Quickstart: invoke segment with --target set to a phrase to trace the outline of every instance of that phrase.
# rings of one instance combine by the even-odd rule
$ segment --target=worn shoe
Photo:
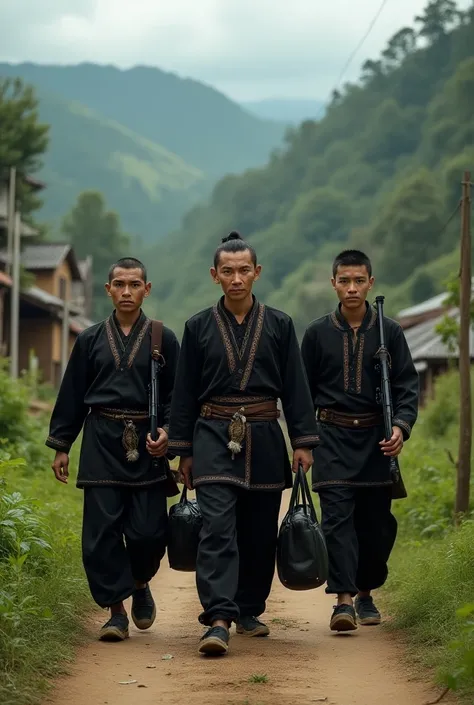
[[[201,654],[215,656],[227,653],[229,641],[229,631],[223,627],[217,626],[209,629],[200,640],[198,651]]]
[[[143,630],[149,629],[154,623],[156,616],[156,606],[149,587],[148,584],[145,588],[139,589],[135,589],[132,599],[132,606],[131,615],[134,623],[138,629]]]
[[[120,613],[111,616],[107,623],[102,627],[99,633],[99,640],[106,641],[123,641],[129,637],[129,621],[127,615]]]
[[[240,617],[238,622],[236,624],[236,633],[250,637],[264,636],[268,636],[270,632],[269,627],[255,617],[249,616]]]
[[[355,608],[349,605],[342,604],[335,607],[330,622],[330,629],[333,631],[342,632],[355,630],[357,629],[356,614],[354,609]]]
[[[355,602],[355,610],[359,621],[361,625],[379,625],[381,622],[381,615],[375,605],[371,596],[367,597],[356,597]]]

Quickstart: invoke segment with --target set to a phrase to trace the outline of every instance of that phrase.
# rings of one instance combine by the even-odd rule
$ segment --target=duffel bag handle
[[[307,501],[307,506],[309,507],[310,515],[314,522],[317,522],[316,512],[307,479],[307,475],[304,472],[301,464],[300,463],[298,472],[301,473],[301,479],[300,479],[302,495],[305,494]],[[306,507],[306,503],[304,503],[305,509]]]
[[[295,477],[290,502],[290,511],[294,510],[298,502],[299,496],[301,491],[301,500],[304,512],[307,514],[309,508],[309,513],[313,521],[317,522],[317,518],[307,479],[301,463],[299,463],[298,470]]]
[[[188,486],[184,485],[181,496],[180,501],[180,503],[184,503],[187,502],[187,487]]]

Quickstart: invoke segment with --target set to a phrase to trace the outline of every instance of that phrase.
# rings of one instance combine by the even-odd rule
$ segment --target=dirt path
[[[293,592],[283,588],[276,577],[265,617],[271,629],[271,637],[262,639],[249,639],[236,635],[231,639],[230,652],[226,657],[214,661],[197,655],[197,643],[204,629],[196,621],[201,608],[196,595],[194,574],[182,574],[169,570],[166,559],[153,586],[153,592],[159,604],[159,613],[153,629],[148,632],[138,632],[131,623],[131,639],[119,644],[106,644],[96,641],[93,632],[90,644],[81,650],[69,676],[60,679],[47,703],[58,705],[309,705],[316,703],[331,705],[422,705],[436,696],[434,689],[411,676],[397,655],[397,648],[391,636],[378,627],[365,627],[350,635],[332,635],[327,626],[334,598],[325,595],[324,588],[315,591]],[[105,614],[95,618],[93,628],[98,630]],[[445,698],[442,705],[448,705],[454,701]],[[125,685],[121,681],[137,681]]]

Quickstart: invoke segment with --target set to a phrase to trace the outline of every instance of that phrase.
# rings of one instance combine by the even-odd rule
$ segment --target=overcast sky
[[[300,97],[325,99],[333,88],[342,68],[364,34],[381,4],[381,0],[0,0],[0,60],[13,62],[26,61],[63,64],[90,61],[128,67],[138,64],[151,65],[210,83],[236,100],[249,100],[273,97]],[[389,0],[370,35],[343,80],[358,78],[361,63],[368,57],[375,58],[385,46],[387,39],[403,26],[412,24],[414,16],[422,11],[429,0]],[[458,0],[459,7],[467,7],[470,0]]]

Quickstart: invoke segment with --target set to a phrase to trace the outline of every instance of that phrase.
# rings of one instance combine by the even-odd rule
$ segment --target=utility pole
[[[470,368],[471,306],[472,286],[471,263],[471,176],[470,172],[465,171],[462,186],[461,217],[460,308],[459,363],[460,387],[460,429],[455,513],[457,517],[469,511],[470,480],[471,468],[472,424],[471,381]]]
[[[13,241],[14,237],[15,221],[16,199],[16,168],[11,166],[9,176],[8,207],[7,243],[7,253],[6,272],[9,276],[12,271]]]
[[[11,301],[10,326],[10,365],[11,377],[15,379],[18,378],[18,372],[19,362],[18,358],[19,348],[19,323],[20,267],[20,248],[21,226],[21,215],[18,211],[15,215],[15,224],[13,233],[12,254],[12,278]]]

